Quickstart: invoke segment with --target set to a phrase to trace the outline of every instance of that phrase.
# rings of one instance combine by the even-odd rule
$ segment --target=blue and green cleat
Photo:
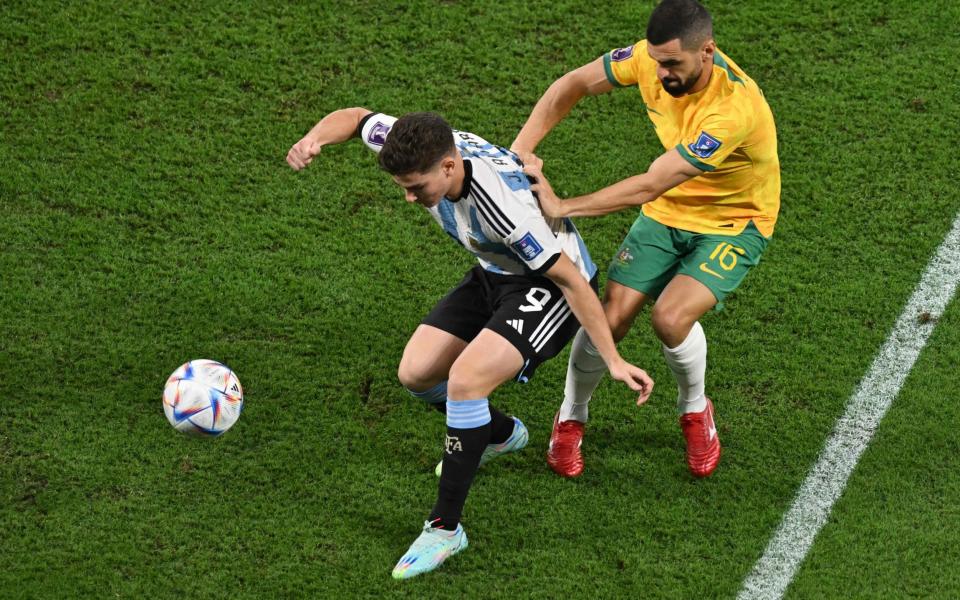
[[[500,444],[489,444],[482,453],[479,465],[482,466],[494,458],[509,453],[518,451],[524,448],[528,442],[528,430],[520,420],[516,417],[511,417],[514,421],[514,428],[509,438]],[[436,476],[440,476],[442,472],[442,460],[436,465],[435,472]]]
[[[458,524],[456,530],[452,531],[432,527],[428,520],[424,525],[422,532],[395,566],[392,572],[393,579],[407,579],[433,570],[440,566],[447,558],[467,548],[468,540],[462,525]]]

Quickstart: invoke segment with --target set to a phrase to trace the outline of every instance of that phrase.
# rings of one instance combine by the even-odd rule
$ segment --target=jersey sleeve
[[[748,134],[751,126],[750,119],[735,109],[725,110],[721,106],[719,111],[711,112],[702,119],[698,127],[694,128],[676,147],[681,156],[694,166],[704,171],[713,171],[735,150],[741,145]]]
[[[504,238],[504,243],[532,273],[542,275],[559,259],[562,247],[555,234],[544,218],[536,198],[530,188],[530,179],[523,172],[499,173],[502,181],[501,190],[511,199],[503,209],[510,225],[509,232]]]
[[[541,275],[552,267],[560,257],[562,249],[555,235],[541,215],[531,215],[517,226],[503,241],[532,272]]]
[[[488,237],[497,239],[531,272],[541,274],[554,264],[562,251],[561,244],[545,220],[530,186],[529,178],[521,171],[520,164],[505,156],[490,159],[485,167],[480,165],[473,169],[473,179],[470,184],[478,215]],[[498,169],[489,168],[491,164],[498,165]]]
[[[393,125],[397,121],[396,117],[391,116],[380,113],[371,113],[363,117],[358,127],[358,132],[359,136],[365,145],[378,154],[382,148],[388,134]]]
[[[615,87],[625,87],[636,85],[639,80],[639,61],[645,51],[645,41],[641,41],[631,46],[612,50],[603,56],[604,70],[608,81]]]

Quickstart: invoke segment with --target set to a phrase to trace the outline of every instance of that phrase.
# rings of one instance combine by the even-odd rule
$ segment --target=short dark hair
[[[443,158],[455,152],[455,145],[451,126],[438,114],[429,112],[418,112],[405,115],[396,121],[389,133],[379,155],[379,161],[382,168],[392,175],[405,175],[416,172],[421,173],[429,171]]]
[[[712,19],[706,8],[696,0],[663,0],[654,9],[648,22],[646,37],[649,44],[658,45],[680,38],[681,46],[686,50],[697,49],[705,41],[713,36]]]

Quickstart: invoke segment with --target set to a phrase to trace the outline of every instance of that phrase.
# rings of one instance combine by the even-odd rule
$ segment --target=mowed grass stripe
[[[531,428],[530,448],[484,469],[466,505],[471,548],[428,577],[395,583],[389,570],[414,538],[436,495],[435,467],[445,426],[439,413],[415,403],[396,381],[396,367],[410,332],[472,263],[422,210],[409,206],[359,141],[327,149],[305,173],[292,173],[282,160],[288,148],[329,109],[359,104],[394,114],[430,109],[496,143],[508,145],[540,95],[562,72],[639,38],[653,3],[491,3],[412,2],[393,7],[359,0],[299,6],[6,3],[2,31],[0,165],[0,520],[0,597],[484,597],[735,597],[960,207],[954,182],[940,157],[960,114],[946,90],[957,43],[929,23],[958,22],[953,3],[789,4],[753,1],[713,6],[719,45],[763,87],[777,118],[783,174],[783,209],[774,242],[724,311],[704,317],[711,350],[708,378],[725,447],[722,467],[706,482],[688,476],[674,408],[675,389],[645,312],[622,345],[623,354],[657,378],[656,398],[639,412],[619,384],[600,384],[585,445],[589,469],[579,481],[561,481],[544,465],[543,452],[563,387],[567,353],[542,366],[531,384],[498,389],[493,402]],[[589,192],[643,170],[662,150],[634,89],[584,100],[541,146],[550,177],[565,196]],[[168,427],[160,406],[163,381],[178,364],[198,356],[221,359],[240,375],[248,400],[238,426],[217,440],[188,440]],[[605,281],[605,270],[637,212],[577,221]],[[944,547],[957,548],[957,521],[951,514],[917,524],[917,541],[944,534]],[[820,589],[876,589],[874,578],[848,568],[815,582]],[[900,551],[896,571],[923,578],[949,554],[939,550],[934,561]],[[866,469],[866,453],[830,517],[833,522]],[[905,387],[879,433],[887,437],[894,412],[906,413]],[[957,597],[960,582],[937,578],[940,594]],[[948,508],[960,495],[956,486],[936,488]],[[924,406],[942,404],[942,391],[920,390]],[[825,545],[824,528],[802,574]],[[898,439],[898,449],[907,457],[916,441]],[[905,537],[871,522],[879,537]],[[898,488],[906,506],[917,491]],[[920,361],[934,356],[932,338]],[[800,575],[789,590],[802,595]],[[951,331],[944,319],[934,337]]]
[[[960,281],[960,215],[958,215],[944,241],[924,272],[921,280],[867,374],[852,397],[844,414],[839,420],[820,457],[801,487],[797,497],[762,556],[746,580],[738,597],[742,600],[781,598],[810,548],[816,535],[826,522],[833,505],[842,493],[849,477],[884,416],[898,393],[934,329],[939,318],[952,298]]]

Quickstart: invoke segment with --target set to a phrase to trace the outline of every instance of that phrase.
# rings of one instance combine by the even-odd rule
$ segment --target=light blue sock
[[[412,395],[430,404],[436,405],[438,404],[445,403],[447,399],[447,382],[446,380],[425,391],[421,392],[414,391],[407,388],[407,391]]]
[[[453,401],[448,398],[446,403],[447,409],[446,420],[448,428],[461,429],[473,429],[481,427],[490,423],[491,419],[488,400],[487,398],[483,398],[471,400]]]

